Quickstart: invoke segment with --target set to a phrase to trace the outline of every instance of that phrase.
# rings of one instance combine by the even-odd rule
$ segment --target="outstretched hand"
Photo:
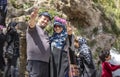
[[[30,17],[31,19],[35,19],[37,16],[39,9],[36,7],[35,7],[33,12],[32,12]]]
[[[33,12],[32,12],[30,16],[29,27],[31,28],[35,27],[36,19],[36,18],[38,14],[39,9],[36,7],[35,7]]]

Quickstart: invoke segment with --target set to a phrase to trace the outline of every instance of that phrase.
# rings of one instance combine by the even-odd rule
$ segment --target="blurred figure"
[[[6,46],[5,44],[6,49],[5,53],[5,57],[7,60],[5,71],[3,77],[18,77],[17,70],[18,69],[17,65],[19,54],[19,34],[17,32],[17,23],[15,22],[10,22],[8,25],[7,29],[6,38]]]
[[[3,32],[3,27],[4,26],[0,25],[0,71],[4,71],[5,63],[5,61],[3,57],[3,51],[4,53],[3,48],[5,43],[6,37],[4,33]]]
[[[76,59],[77,59],[76,55],[75,54],[75,50],[74,43],[75,37],[73,33],[73,27],[69,25],[67,27],[67,31],[68,35],[66,41],[66,43],[68,47],[68,51],[69,55],[68,54],[69,62],[69,73],[70,77],[79,77],[79,70]]]
[[[68,77],[68,58],[67,51],[64,50],[64,48],[67,36],[66,25],[66,20],[62,18],[59,17],[55,17],[54,19],[53,28],[54,31],[52,36],[50,38],[51,51],[50,66],[50,77]]]
[[[69,49],[70,61],[71,64],[76,64],[75,52],[74,49],[75,51],[74,43],[75,35],[74,37],[72,26],[67,26],[67,34],[68,32],[67,42]]]
[[[96,77],[96,70],[95,65],[93,61],[92,53],[89,46],[87,44],[87,40],[83,37],[79,38],[76,38],[74,42],[75,47],[78,49],[78,52],[76,52],[76,56],[79,58],[77,58],[78,64],[80,66],[79,70],[80,68],[80,77]]]
[[[101,77],[113,77],[112,72],[113,71],[118,70],[116,69],[120,69],[120,65],[114,65],[109,62],[109,60],[111,60],[110,50],[106,49],[106,50],[100,52],[99,57],[102,62],[102,73]]]

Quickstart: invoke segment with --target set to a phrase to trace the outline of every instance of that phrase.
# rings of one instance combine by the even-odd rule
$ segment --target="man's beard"
[[[44,26],[39,26],[43,29],[46,27]]]
[[[38,22],[37,25],[38,25],[43,29],[47,26],[40,25]]]

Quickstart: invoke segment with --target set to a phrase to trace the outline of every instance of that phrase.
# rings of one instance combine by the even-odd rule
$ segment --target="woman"
[[[75,47],[79,50],[78,51],[76,54],[78,58],[77,59],[78,64],[80,67],[80,77],[87,77],[85,76],[90,77],[96,77],[96,70],[93,59],[92,54],[92,53],[89,46],[87,44],[87,40],[83,37],[79,38],[78,39],[76,38],[74,42]]]
[[[6,38],[6,49],[5,56],[7,60],[6,66],[5,70],[4,75],[3,77],[18,77],[16,69],[17,69],[17,62],[19,55],[19,34],[17,32],[17,23],[15,22],[10,22],[8,25],[7,29]]]
[[[64,19],[57,17],[55,17],[54,26],[53,25],[54,29],[54,32],[52,36],[50,38],[51,51],[50,66],[50,76],[53,77],[68,77],[68,63],[67,50],[66,52],[64,48],[66,43],[65,43],[67,36],[66,27],[65,29],[66,21]]]

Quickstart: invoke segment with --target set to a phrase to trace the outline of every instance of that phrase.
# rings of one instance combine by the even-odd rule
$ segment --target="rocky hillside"
[[[27,77],[26,68],[26,46],[25,34],[26,24],[29,19],[29,16],[33,9],[33,8],[37,6],[39,8],[39,12],[45,11],[49,11],[52,15],[53,17],[57,15],[64,18],[73,26],[74,34],[77,36],[83,36],[87,38],[89,46],[90,46],[92,51],[93,51],[95,57],[93,58],[96,58],[97,54],[96,56],[97,51],[101,51],[99,50],[108,47],[106,48],[110,48],[112,44],[116,49],[120,51],[120,0],[8,0],[8,10],[6,22],[8,23],[11,21],[15,21],[20,22],[21,27],[19,28],[20,30],[21,35],[20,42],[21,46],[20,47],[20,70],[20,77]],[[50,31],[51,31],[51,29],[47,29]]]
[[[91,47],[92,51],[97,51],[95,50],[99,48],[110,47],[111,45],[112,44],[118,48],[120,47],[119,43],[120,43],[119,39],[119,35],[120,31],[118,27],[119,23],[117,25],[114,18],[114,14],[112,13],[111,15],[107,16],[105,9],[105,7],[101,4],[103,3],[98,1],[100,0],[14,0],[9,0],[8,9],[8,17],[7,22],[12,21],[10,20],[15,20],[19,22],[27,22],[28,18],[29,20],[29,15],[31,12],[34,6],[36,6],[40,8],[40,12],[45,10],[50,12],[52,15],[53,16],[58,15],[62,17],[67,19],[70,24],[70,25],[74,26],[75,32],[74,30],[75,35],[79,36],[83,36],[86,37],[89,42],[89,44]],[[120,7],[120,6],[116,6],[117,8]]]

